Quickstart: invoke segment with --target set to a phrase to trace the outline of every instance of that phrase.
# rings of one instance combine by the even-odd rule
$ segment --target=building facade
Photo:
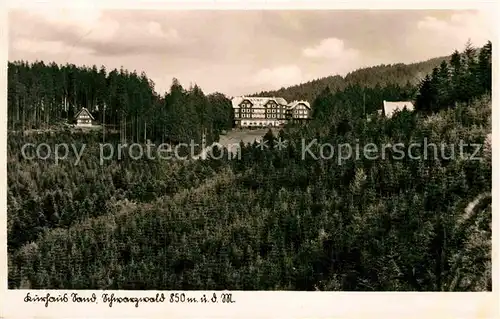
[[[234,112],[234,124],[238,127],[257,127],[280,126],[291,120],[302,121],[309,120],[311,111],[310,104],[306,101],[295,101],[288,103],[284,98],[268,97],[234,97],[232,100],[232,105]]]
[[[92,122],[94,119],[94,118],[91,114],[86,108],[83,108],[77,113],[76,118],[77,123],[76,126],[79,127],[87,127],[92,126]]]

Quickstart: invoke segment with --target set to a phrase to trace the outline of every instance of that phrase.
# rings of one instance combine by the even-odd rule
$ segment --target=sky
[[[335,74],[343,75],[359,68],[381,64],[416,62],[450,54],[456,49],[462,50],[469,39],[475,46],[482,46],[493,37],[489,16],[481,11],[396,10],[392,11],[359,10],[343,11],[335,10],[245,11],[105,10],[97,8],[60,9],[36,7],[9,10],[9,60],[43,61],[49,63],[104,66],[109,70],[122,67],[131,71],[144,72],[153,80],[157,93],[167,92],[175,76],[185,88],[196,83],[205,93],[220,92],[232,96],[276,89]]]

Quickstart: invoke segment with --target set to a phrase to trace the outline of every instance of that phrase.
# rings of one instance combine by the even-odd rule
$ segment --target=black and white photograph
[[[7,276],[9,290],[27,290],[34,296],[38,290],[165,291],[166,302],[204,303],[213,298],[226,303],[238,303],[231,291],[357,292],[492,292],[492,46],[494,31],[484,10],[463,9],[345,10],[335,9],[287,10],[175,10],[37,6],[8,10],[7,117],[4,121],[7,129]],[[215,291],[206,296],[190,291]]]

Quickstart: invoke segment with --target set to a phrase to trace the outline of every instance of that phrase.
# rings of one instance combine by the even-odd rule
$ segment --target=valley
[[[38,62],[9,62],[7,166],[8,282],[9,289],[213,290],[370,291],[491,291],[491,183],[492,177],[491,144],[481,148],[478,161],[466,160],[476,150],[466,147],[463,158],[452,152],[453,146],[479,144],[492,137],[491,41],[487,44],[421,63],[376,66],[351,72],[346,77],[334,76],[256,95],[309,98],[313,119],[305,125],[288,125],[283,129],[234,130],[231,100],[222,93],[205,94],[197,84],[185,89],[175,78],[169,91],[158,95],[146,75],[122,70]],[[223,145],[244,143],[238,161],[225,157],[194,161],[170,161],[142,156],[114,158],[103,162],[99,150],[103,142],[117,148],[123,143],[200,143],[205,137],[208,145],[217,140]],[[436,145],[435,156],[424,157],[424,147],[414,147],[414,158],[389,150],[386,157],[350,156],[340,163],[325,156],[303,158],[300,141],[316,139],[319,145],[349,145],[363,149],[368,145],[423,145],[424,141]],[[87,147],[76,166],[70,153],[67,160],[57,162],[42,152],[31,158],[22,157],[23,146],[43,144]],[[62,122],[69,123],[84,105],[95,120],[111,128],[103,134],[102,130],[45,130]],[[413,101],[415,109],[397,111],[389,117],[378,113],[386,101]],[[291,146],[261,149],[250,145],[261,138],[273,146],[278,136],[285,136]],[[312,150],[318,155],[326,147],[318,146]],[[11,134],[36,130],[37,134]]]

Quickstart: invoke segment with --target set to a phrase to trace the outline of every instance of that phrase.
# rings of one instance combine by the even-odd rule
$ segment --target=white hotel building
[[[278,126],[282,125],[291,120],[296,121],[304,121],[310,119],[311,108],[309,102],[305,101],[295,101],[288,103],[284,98],[268,97],[248,97],[242,96],[232,98],[232,105],[234,112],[234,117],[235,125],[239,127],[257,127]]]

